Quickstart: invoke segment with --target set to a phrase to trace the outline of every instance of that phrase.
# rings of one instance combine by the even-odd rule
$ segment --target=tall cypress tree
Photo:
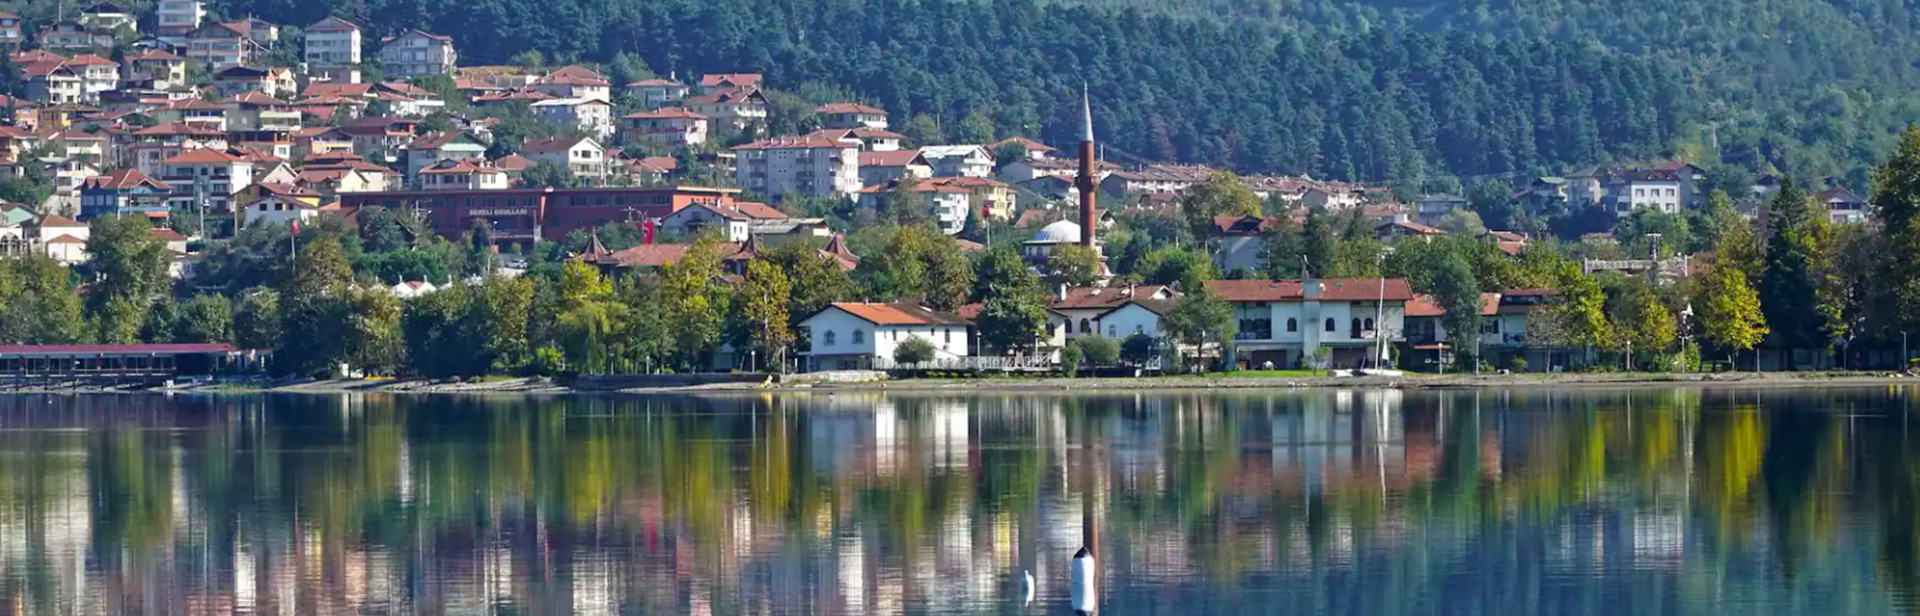
[[[1773,343],[1791,348],[1804,349],[1826,347],[1825,321],[1818,309],[1819,284],[1816,278],[1820,247],[1810,199],[1789,179],[1784,181],[1770,205],[1770,228],[1765,257],[1765,268],[1759,289],[1764,314],[1773,331]]]

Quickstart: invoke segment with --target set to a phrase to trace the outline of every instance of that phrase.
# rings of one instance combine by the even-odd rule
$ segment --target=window
[[[944,343],[949,345],[952,344],[952,328],[943,328],[942,331],[944,339]]]
[[[1375,330],[1375,322],[1373,318],[1368,318],[1363,321],[1364,329],[1370,331]]]
[[[852,335],[852,343],[857,345],[865,343],[865,339],[864,330],[855,329]]]
[[[1353,318],[1351,321],[1351,330],[1357,334],[1362,328],[1362,321],[1358,318]]]
[[[1118,338],[1116,325],[1109,324],[1107,327],[1107,338]]]
[[[1644,189],[1640,189],[1636,188],[1634,192],[1634,197],[1644,197],[1646,192]]]
[[[1324,325],[1324,330],[1327,332],[1332,332],[1336,331],[1337,327],[1335,319],[1331,318],[1326,318]]]
[[[1292,332],[1298,332],[1298,321],[1294,318],[1289,318],[1286,323],[1286,331],[1291,333]]]
[[[836,336],[834,331],[826,331],[823,335],[823,346],[830,347],[836,345]]]
[[[1088,320],[1084,318],[1079,321],[1079,329],[1082,334],[1088,334],[1092,332],[1092,329]]]

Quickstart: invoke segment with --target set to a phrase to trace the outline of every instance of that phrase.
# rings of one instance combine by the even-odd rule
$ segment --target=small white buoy
[[[1023,605],[1031,605],[1035,592],[1035,585],[1034,578],[1030,572],[1023,570],[1024,582],[1024,601]]]
[[[1096,577],[1096,564],[1092,553],[1083,546],[1075,555],[1072,561],[1070,571],[1070,594],[1072,606],[1077,614],[1093,614],[1097,609],[1094,581]]]

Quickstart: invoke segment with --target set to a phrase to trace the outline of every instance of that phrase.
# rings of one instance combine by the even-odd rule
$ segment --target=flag
[[[652,245],[656,231],[656,223],[652,220],[646,220],[640,223],[643,238],[643,245]]]
[[[298,220],[290,220],[291,226],[291,230],[292,234],[297,235],[300,231],[299,227]]]

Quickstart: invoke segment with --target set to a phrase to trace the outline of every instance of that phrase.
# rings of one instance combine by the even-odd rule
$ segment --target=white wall
[[[970,356],[968,328],[960,325],[914,326],[879,326],[839,309],[831,308],[802,322],[809,331],[812,355],[865,355],[891,359],[898,344],[913,336],[925,338],[935,346],[937,359],[945,359]],[[826,343],[830,333],[833,340],[832,346]],[[855,342],[855,331],[860,333],[859,342]]]
[[[1099,331],[1101,335],[1120,341],[1124,341],[1137,333],[1157,340],[1160,334],[1160,315],[1137,304],[1129,303],[1107,314],[1100,319]]]

